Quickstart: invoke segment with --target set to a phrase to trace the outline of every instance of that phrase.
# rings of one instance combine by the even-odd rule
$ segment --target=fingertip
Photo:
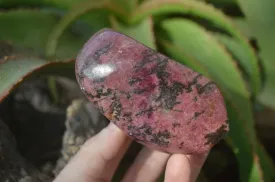
[[[165,182],[186,182],[186,179],[190,179],[190,177],[191,171],[189,162],[187,156],[180,154],[175,154],[171,156],[168,161],[165,173]]]
[[[208,155],[208,152],[203,154],[190,155],[176,154],[172,155],[169,159],[167,165],[167,167],[165,175],[165,182],[194,182],[198,176],[203,165]]]
[[[146,147],[144,147],[139,153],[134,162],[127,171],[122,181],[125,182],[129,182],[129,181],[133,182],[152,181],[156,181],[165,167],[170,155],[170,154],[165,153],[158,151],[153,150]]]

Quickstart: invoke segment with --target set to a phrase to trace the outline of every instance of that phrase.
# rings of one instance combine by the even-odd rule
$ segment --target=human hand
[[[87,141],[72,160],[67,164],[54,181],[55,182],[110,182],[115,171],[132,141],[129,137],[118,128],[110,121],[110,124],[99,133]],[[149,149],[144,147],[140,152],[132,165],[126,173],[122,181],[125,182],[153,182],[157,180],[161,174],[165,167],[165,182],[193,182],[195,181],[208,154],[200,155],[193,155],[173,154],[173,155]]]

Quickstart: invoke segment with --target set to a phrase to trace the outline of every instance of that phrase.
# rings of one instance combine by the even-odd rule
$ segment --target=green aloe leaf
[[[255,159],[259,164],[262,167],[263,171],[263,177],[265,182],[274,181],[275,181],[275,169],[274,164],[270,156],[266,154],[268,153],[267,152],[260,142],[258,140],[257,145],[257,152],[258,156]]]
[[[145,19],[137,24],[136,25],[128,26],[120,22],[113,16],[112,15],[111,20],[112,28],[119,32],[120,32],[135,39],[145,45],[155,50],[156,50],[155,37],[153,30],[153,25],[152,18],[149,17]]]
[[[58,8],[67,9],[72,7],[79,3],[87,1],[90,1],[88,0],[51,0],[1,0],[0,3],[0,7],[6,8],[22,6],[27,7],[32,6],[30,7],[37,6],[49,6]]]
[[[135,0],[104,0],[100,1],[95,0],[91,1],[88,1],[82,2],[76,5],[70,9],[70,10],[53,29],[50,35],[49,36],[48,41],[46,45],[46,55],[50,57],[55,55],[56,49],[60,38],[63,33],[69,26],[71,24],[82,16],[97,10],[104,11],[108,13],[117,15],[121,20],[125,22],[129,21],[130,11],[132,9],[137,5],[137,1]],[[104,28],[108,27],[110,26],[104,26],[106,27]]]
[[[29,7],[31,8],[36,7],[43,10],[43,11],[47,10],[48,11],[57,12],[61,14],[64,14],[67,10],[72,8],[76,6],[80,3],[84,3],[88,0],[76,0],[78,1],[72,0],[0,0],[0,7],[7,8],[16,8],[21,6],[25,7],[23,8]],[[104,11],[93,11],[88,14],[80,17],[79,19],[89,25],[90,26],[86,29],[90,29],[90,31],[94,33],[103,28],[107,26],[109,26],[109,18],[106,12]],[[77,26],[83,26],[78,24]]]
[[[13,11],[0,12],[0,24],[5,26],[1,26],[0,31],[0,40],[11,42],[12,44],[31,49],[35,53],[40,55],[44,55],[45,47],[49,35],[52,29],[58,22],[59,15],[49,12],[29,10],[11,10]],[[73,29],[73,28],[65,31],[63,35],[61,36],[59,45],[58,45],[56,54],[58,58],[71,58],[75,56],[81,48],[85,42],[93,32],[88,31],[84,32],[78,29]]]
[[[112,0],[111,3],[112,5],[117,7],[118,9],[118,7],[123,8],[123,10],[121,10],[128,14],[130,14],[136,7],[138,3],[137,0]],[[126,18],[128,17],[123,17]]]
[[[252,175],[251,170],[255,153],[257,149],[257,138],[254,127],[254,121],[251,108],[250,97],[241,74],[241,72],[230,55],[219,41],[200,26],[192,21],[183,19],[174,19],[170,20],[163,21],[163,28],[167,34],[167,40],[163,41],[165,48],[169,55],[180,62],[189,66],[193,69],[209,77],[215,81],[226,99],[229,100],[236,113],[243,126],[236,126],[239,122],[231,119],[230,127],[230,131],[233,137],[230,138],[233,142],[241,151],[240,171],[242,181],[248,181]],[[257,170],[253,174],[261,175],[262,170]],[[195,65],[200,65],[199,70]],[[243,127],[239,130],[237,130],[238,127]],[[244,139],[239,140],[239,136]]]
[[[261,145],[258,140],[252,141],[248,141],[246,133],[247,129],[244,121],[240,120],[236,114],[237,112],[228,101],[227,108],[228,116],[230,120],[230,130],[227,138],[226,139],[227,143],[231,146],[238,160],[239,164],[239,168],[240,180],[243,182],[256,182],[261,181],[270,182],[275,181],[275,177],[274,168],[272,161],[269,157],[267,153]],[[252,150],[251,146],[254,145],[255,142],[255,150]]]
[[[49,62],[40,58],[37,58],[25,56],[6,56],[4,59],[0,60],[0,82],[1,80],[0,89],[0,102],[19,84],[23,81],[31,76],[38,75],[36,74],[43,75],[58,75],[65,76],[74,77],[74,60],[58,62]]]
[[[223,6],[235,5],[236,4],[236,0],[200,0],[203,1],[214,4],[218,6],[224,7]]]
[[[19,7],[17,6],[31,7],[37,6],[39,7],[44,6],[57,7],[55,8],[67,9],[72,7],[82,2],[89,1],[89,0],[52,0],[1,0],[0,3],[0,7],[4,8]]]
[[[256,37],[261,51],[262,61],[266,76],[266,79],[263,91],[261,93],[258,98],[261,103],[271,107],[275,108],[275,56],[274,52],[275,48],[275,38],[274,34],[275,30],[275,23],[274,19],[275,15],[275,0],[237,0],[241,8],[244,13],[251,31],[254,36]]]
[[[233,18],[232,20],[236,28],[244,35],[249,39],[255,38],[254,37],[248,24],[247,20],[244,18]]]
[[[85,6],[81,6],[81,4],[90,6],[91,4],[96,3],[101,3],[104,1],[105,7],[108,7],[118,14],[123,20],[128,18],[130,13],[134,10],[139,3],[138,0],[105,0],[101,1],[101,2],[97,0],[49,0],[1,0],[0,3],[0,7],[6,8],[22,6],[26,7],[30,7],[37,6],[37,7],[46,6],[58,8],[63,9],[72,9],[70,8],[76,9],[80,9],[78,8],[83,7]]]
[[[78,18],[79,18],[88,12],[97,10],[106,9],[108,2],[108,0],[105,0],[101,1],[86,1],[78,4],[71,9],[70,12],[64,15],[57,25],[54,26],[50,34],[49,35],[48,40],[46,44],[46,55],[49,57],[55,56],[57,47],[58,45],[60,40],[59,40],[63,33],[65,32],[69,25],[73,23]]]
[[[42,5],[47,6],[62,7],[70,7],[76,3],[76,1],[72,0],[39,0],[1,0],[0,3],[0,7],[8,8],[18,6],[40,6]],[[84,0],[78,0],[81,1],[86,1]]]
[[[249,61],[250,66],[253,70],[253,74],[251,76],[253,92],[255,95],[259,92],[261,84],[259,75],[260,75],[259,69],[254,51],[249,44],[247,39],[235,27],[231,20],[227,17],[220,11],[216,9],[212,6],[202,1],[186,0],[161,0],[163,1],[155,0],[149,0],[151,1],[146,1],[141,5],[137,9],[134,13],[131,20],[132,24],[142,20],[145,17],[149,15],[162,15],[176,13],[181,13],[193,15],[202,18],[211,22],[217,27],[222,29],[229,33],[234,39],[238,40],[243,49],[250,58]]]
[[[251,66],[249,59],[250,59],[249,55],[247,55],[245,50],[243,48],[239,43],[238,41],[228,36],[227,36],[220,34],[214,34],[214,38],[215,36],[228,50],[233,56],[234,58],[238,60],[239,63],[241,68],[245,71],[246,74],[242,74],[244,75],[242,76],[253,75],[253,69]]]

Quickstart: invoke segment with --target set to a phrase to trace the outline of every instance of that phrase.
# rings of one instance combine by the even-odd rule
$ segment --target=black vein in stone
[[[205,112],[204,110],[200,112],[195,112],[193,118],[192,116],[191,120],[195,120],[198,119],[199,116]]]
[[[211,145],[215,144],[219,141],[220,141],[223,136],[227,133],[227,129],[226,131],[227,126],[223,124],[223,125],[214,132],[210,133],[205,136],[205,140],[206,138],[207,140],[205,144],[206,145],[212,144]]]
[[[121,114],[122,109],[122,105],[120,101],[119,97],[116,96],[116,94],[115,92],[112,98],[113,102],[111,103],[111,107],[113,115],[116,119],[119,119],[119,117]]]
[[[198,87],[198,92],[200,95],[204,93],[207,94],[211,93],[215,88],[216,86],[214,82],[212,81],[209,82],[203,86],[199,88]]]

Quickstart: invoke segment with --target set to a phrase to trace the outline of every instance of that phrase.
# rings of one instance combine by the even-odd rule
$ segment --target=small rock
[[[227,114],[223,98],[215,83],[202,75],[194,71],[122,34],[113,31],[109,29],[104,29],[96,34],[87,42],[77,58],[76,65],[76,76],[81,89],[90,101],[94,103],[98,110],[102,112],[105,116],[136,141],[151,148],[171,153],[197,154],[207,152],[228,132],[229,128],[227,121]]]

